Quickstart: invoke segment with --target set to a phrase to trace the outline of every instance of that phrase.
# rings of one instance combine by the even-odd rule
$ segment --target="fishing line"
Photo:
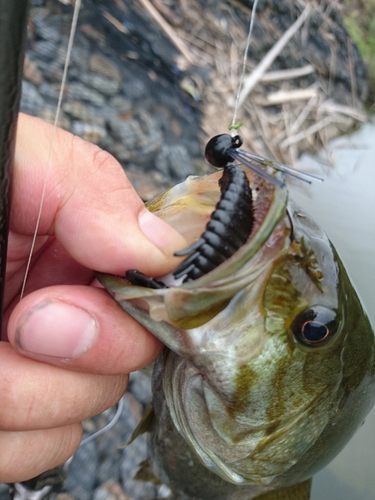
[[[100,436],[100,435],[104,434],[114,426],[118,421],[121,416],[122,412],[124,408],[124,396],[118,401],[117,406],[116,412],[114,416],[111,421],[102,428],[90,435],[82,439],[80,443],[79,448],[94,440]],[[64,464],[64,469],[67,474],[74,458],[75,454],[74,453]]]
[[[109,430],[116,424],[120,417],[122,413],[124,406],[124,397],[123,397],[118,401],[117,405],[117,409],[115,414],[111,421],[106,425],[102,428],[94,433],[82,439],[80,446],[82,446],[88,443],[105,433]]]
[[[236,136],[236,121],[239,105],[240,97],[243,85],[245,75],[247,58],[254,24],[256,16],[256,11],[258,0],[255,0],[252,8],[250,20],[250,24],[247,38],[246,45],[243,57],[242,70],[238,87],[237,92],[232,123],[230,127],[232,136]]]
[[[50,143],[44,174],[42,192],[36,223],[28,259],[20,295],[20,301],[23,298],[26,284],[29,272],[34,249],[41,218],[45,196],[46,187],[48,172],[49,172],[50,162],[57,124],[61,109],[62,100],[66,84],[67,74],[69,66],[76,28],[81,4],[81,0],[76,0],[74,4],[74,8],[72,22],[69,37],[67,51],[65,59],[63,73],[55,116],[53,126],[52,137]]]

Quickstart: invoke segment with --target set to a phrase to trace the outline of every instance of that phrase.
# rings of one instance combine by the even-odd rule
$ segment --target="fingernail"
[[[161,219],[150,212],[149,210],[145,209],[139,214],[139,224],[143,233],[147,238],[151,242],[160,249],[167,248],[169,249],[174,246],[181,237],[174,229]]]
[[[75,359],[83,355],[93,344],[98,334],[98,326],[96,320],[85,310],[67,303],[58,300],[43,302],[26,313],[17,327],[15,341],[19,348],[26,353],[65,359]]]

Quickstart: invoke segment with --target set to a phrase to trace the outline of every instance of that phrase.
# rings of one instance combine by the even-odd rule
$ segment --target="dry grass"
[[[271,57],[268,53],[261,61],[247,60],[246,71],[247,77],[252,79],[251,88],[241,106],[237,119],[245,124],[241,129],[247,149],[292,165],[297,157],[305,150],[316,150],[327,144],[329,140],[348,131],[359,122],[366,121],[367,116],[361,109],[361,104],[353,96],[352,105],[343,106],[328,98],[319,81],[319,73],[310,65],[282,72],[269,72],[266,57]],[[177,46],[182,42],[180,66],[185,66],[193,62],[198,66],[209,68],[211,80],[210,85],[206,85],[196,76],[193,81],[186,81],[186,90],[197,94],[203,105],[203,130],[206,137],[202,137],[202,142],[214,135],[225,132],[233,117],[234,102],[238,87],[247,35],[236,22],[237,16],[234,11],[235,0],[231,4],[227,4],[227,14],[228,24],[221,22],[207,9],[203,13],[198,4],[194,5],[195,0],[181,0],[184,23],[172,27],[165,19],[165,31]],[[325,16],[324,7],[319,1],[300,0],[301,11],[307,18],[317,9]],[[299,84],[300,77],[310,73],[316,74],[316,83],[307,88],[302,88]],[[273,48],[273,58],[277,56],[283,49],[280,39]],[[242,7],[245,19],[249,19],[250,11]],[[331,2],[330,7],[340,8],[340,2]],[[349,68],[353,81],[352,88],[356,89],[352,68]],[[142,0],[143,4],[150,0]],[[186,49],[190,54],[186,57]],[[185,29],[188,24],[189,32]]]

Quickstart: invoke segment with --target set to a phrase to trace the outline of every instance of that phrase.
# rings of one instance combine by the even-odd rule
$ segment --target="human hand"
[[[7,266],[3,329],[7,336],[0,344],[0,482],[19,482],[30,478],[65,461],[74,453],[81,439],[81,421],[115,404],[126,389],[129,373],[150,363],[161,350],[161,343],[117,306],[104,290],[91,285],[94,279],[93,270],[123,275],[125,270],[136,268],[149,275],[161,274],[171,271],[177,262],[171,257],[173,251],[186,246],[183,238],[165,223],[148,212],[128,181],[121,167],[108,153],[62,130],[56,130],[48,169],[44,204],[33,257],[26,288],[26,296],[19,303],[19,296],[42,194],[44,175],[53,130],[52,126],[32,117],[20,114],[18,126]]]

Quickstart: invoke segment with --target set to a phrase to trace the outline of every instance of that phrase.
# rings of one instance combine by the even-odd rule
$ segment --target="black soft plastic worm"
[[[230,257],[246,242],[252,230],[254,220],[252,200],[252,195],[248,180],[243,170],[232,163],[226,163],[219,184],[221,192],[221,197],[204,232],[196,243],[183,250],[175,253],[176,256],[188,256],[176,269],[173,274],[176,279],[186,275],[183,282],[194,280],[208,273]]]
[[[185,275],[183,282],[195,280],[211,271],[233,255],[247,240],[252,230],[254,219],[251,189],[246,175],[242,169],[232,163],[232,157],[231,153],[242,145],[242,140],[240,136],[232,137],[227,134],[223,134],[214,137],[206,144],[205,154],[207,161],[212,165],[219,168],[223,168],[223,174],[219,181],[221,197],[214,210],[204,232],[198,240],[186,249],[176,252],[175,256],[188,256],[173,272],[174,277],[178,279]],[[126,277],[132,284],[152,288],[163,288],[163,283],[152,278],[148,278],[138,271],[133,270],[126,273]]]

